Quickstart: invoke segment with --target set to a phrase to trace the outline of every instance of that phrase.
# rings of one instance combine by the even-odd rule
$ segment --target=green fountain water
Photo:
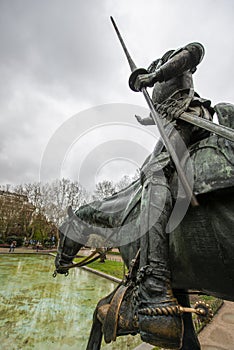
[[[0,255],[0,281],[1,285],[0,292],[0,349],[5,350],[18,350],[22,349],[27,350],[31,349],[36,350],[85,350],[92,321],[92,315],[97,302],[101,298],[113,290],[115,286],[114,283],[85,271],[81,269],[72,269],[68,277],[58,275],[56,279],[52,278],[53,268],[53,258],[46,256],[24,255],[26,256],[16,255]],[[130,336],[121,338],[115,343],[107,345],[103,344],[103,349],[125,349],[133,349],[140,341]]]

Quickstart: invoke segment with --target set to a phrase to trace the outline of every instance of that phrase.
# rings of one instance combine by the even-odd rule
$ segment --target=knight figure
[[[176,249],[183,242],[190,239],[181,234],[177,245],[172,243],[177,241],[174,234],[168,233],[167,226],[176,203],[175,188],[175,178],[180,175],[178,166],[184,162],[184,156],[188,153],[193,162],[194,174],[194,192],[198,195],[217,190],[233,188],[234,163],[230,159],[233,155],[233,137],[234,105],[221,103],[212,108],[210,101],[200,97],[193,89],[193,75],[204,56],[204,48],[199,42],[193,42],[179,49],[166,52],[161,58],[152,62],[148,69],[135,69],[133,61],[129,85],[135,91],[142,91],[147,100],[147,87],[153,87],[151,111],[147,118],[136,117],[141,126],[158,123],[157,116],[162,125],[161,136],[152,153],[147,157],[140,170],[140,178],[123,190],[104,200],[80,207],[75,213],[70,212],[69,216],[60,229],[60,243],[55,263],[57,272],[64,274],[71,268],[71,263],[79,249],[86,244],[89,235],[110,227],[116,236],[127,238],[138,237],[118,248],[129,270],[128,274],[112,293],[99,301],[94,313],[93,324],[86,350],[100,350],[103,333],[106,344],[115,340],[117,336],[139,333],[143,341],[164,348],[181,349],[184,344],[191,341],[188,325],[192,327],[192,317],[186,322],[183,314],[183,301],[178,302],[180,295],[176,293],[182,289],[186,290],[198,288],[193,284],[185,285],[184,280],[178,282],[177,276],[185,276],[187,261],[191,262],[192,258],[186,254],[189,249],[180,250]],[[226,235],[231,243],[227,246],[232,248],[233,235],[228,234],[233,223],[228,209],[226,210],[227,226]],[[212,120],[215,111],[220,122],[219,131],[214,130]],[[196,225],[189,227],[194,236],[200,223],[195,217]],[[209,231],[209,226],[204,219],[202,236]],[[113,235],[108,242],[110,247],[116,246],[119,240],[114,241]],[[193,331],[194,349],[198,349],[198,341]],[[209,169],[202,167],[208,158]],[[113,207],[119,208],[123,204],[120,211],[113,212]],[[126,54],[126,48],[115,27]],[[196,121],[187,122],[186,115]],[[213,263],[218,255],[212,253]],[[231,281],[225,282],[227,286],[234,281],[232,276]],[[183,196],[190,201],[185,190]],[[91,231],[93,222],[95,226],[95,232]],[[134,225],[126,225],[133,220]],[[208,280],[205,274],[203,282]],[[181,191],[177,191],[178,198]],[[108,209],[103,213],[103,208]],[[206,211],[202,214],[206,217]]]
[[[138,275],[138,291],[131,297],[137,299],[122,304],[120,312],[124,313],[126,307],[132,310],[132,315],[128,318],[133,320],[137,319],[137,330],[134,322],[129,321],[127,327],[130,332],[139,331],[143,340],[152,344],[174,348],[180,348],[183,330],[183,326],[181,316],[175,312],[179,302],[174,298],[171,286],[171,271],[169,263],[169,246],[166,228],[173,206],[174,199],[171,193],[170,183],[175,170],[169,154],[160,142],[153,152],[143,165],[141,169],[141,183],[143,188],[141,201],[140,220],[141,239],[140,246],[141,251]],[[180,116],[184,111],[201,118],[212,120],[213,111],[210,101],[200,98],[198,94],[194,92],[192,75],[204,56],[204,47],[199,43],[191,43],[180,49],[168,51],[163,56],[152,63],[148,69],[149,73],[138,76],[134,84],[135,90],[139,90],[143,87],[154,87],[152,97],[155,108],[164,119],[170,140],[180,160],[183,155],[184,144],[187,147],[209,135],[207,131],[180,120]],[[150,114],[145,120],[136,115],[139,122],[144,125],[155,124]],[[172,311],[172,315],[166,315],[163,310]]]

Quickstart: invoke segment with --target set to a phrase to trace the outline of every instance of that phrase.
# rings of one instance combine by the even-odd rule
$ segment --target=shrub
[[[16,241],[17,243],[17,247],[18,247],[23,245],[23,241],[24,241],[23,237],[17,236],[9,236],[8,238],[7,236],[6,242],[9,244],[11,244],[12,241]]]

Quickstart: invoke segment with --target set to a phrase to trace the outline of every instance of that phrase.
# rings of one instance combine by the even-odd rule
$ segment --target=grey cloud
[[[108,39],[108,31],[103,31],[103,21],[109,22],[109,18],[103,11],[103,2],[99,2],[98,6],[92,1],[69,1],[69,5],[66,1],[13,1],[2,7],[1,16],[1,32],[4,33],[3,37],[2,56],[1,60],[3,68],[10,74],[14,72],[16,78],[21,79],[22,75],[33,81],[47,92],[54,93],[61,97],[67,91],[76,95],[78,99],[95,90],[92,79],[101,80],[104,67],[108,62],[108,56],[105,56]]]
[[[1,0],[0,5],[0,40],[1,44],[0,71],[1,80],[0,89],[0,150],[3,154],[0,159],[1,171],[0,181],[23,182],[29,178],[37,180],[39,164],[46,144],[57,128],[67,119],[84,108],[110,102],[121,102],[145,105],[142,97],[130,91],[127,84],[129,68],[110,22],[109,15],[114,16],[134,58],[139,65],[146,66],[165,50],[179,46],[193,40],[201,41],[206,46],[206,55],[195,76],[196,87],[200,94],[210,98],[216,103],[220,101],[233,102],[234,90],[232,82],[234,53],[230,39],[234,29],[234,23],[232,17],[234,4],[227,0],[220,2],[199,0],[195,2],[191,0],[174,2],[167,0],[148,0],[147,5],[140,0],[115,2],[107,0],[94,1],[70,0],[39,0]]]

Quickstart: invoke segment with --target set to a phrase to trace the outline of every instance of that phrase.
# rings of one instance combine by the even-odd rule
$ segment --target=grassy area
[[[96,261],[86,266],[96,270],[121,279],[123,278],[123,270],[124,266],[123,262],[114,261],[108,260],[105,261],[105,263],[100,263],[99,260]],[[83,259],[77,258],[79,259],[75,259],[75,262],[78,262],[82,260]]]
[[[107,254],[111,255],[115,255],[120,256],[121,255],[120,252],[115,251],[111,251]]]

